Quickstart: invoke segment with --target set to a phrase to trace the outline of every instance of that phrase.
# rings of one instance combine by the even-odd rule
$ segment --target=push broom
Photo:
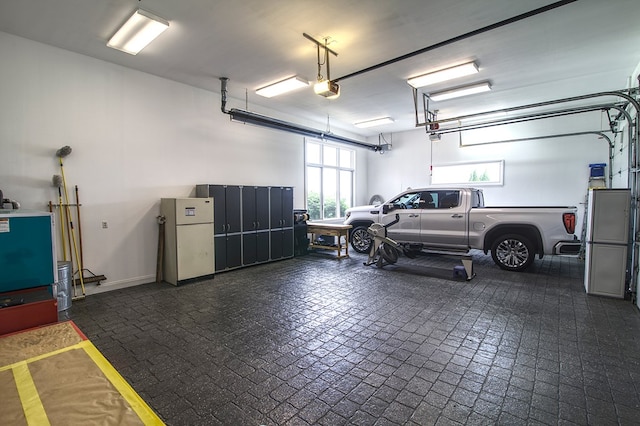
[[[65,176],[64,172],[63,159],[71,153],[72,149],[68,146],[64,146],[56,151],[56,155],[59,159],[60,164],[63,188],[64,188],[65,204],[65,210],[68,222],[70,226],[70,235],[71,233],[73,247],[78,267],[79,275],[83,299],[85,296],[85,290],[82,270],[83,270],[77,246],[75,232],[69,203],[69,199]]]
[[[52,179],[53,186],[57,188],[58,192],[58,200],[60,220],[59,223],[61,238],[63,260],[66,261],[68,260],[67,253],[64,228],[66,223],[63,207],[63,202],[61,189],[62,183],[62,177],[59,175],[54,175]]]

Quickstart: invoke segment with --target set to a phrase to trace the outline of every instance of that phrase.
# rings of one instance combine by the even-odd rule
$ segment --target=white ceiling
[[[335,79],[552,3],[548,0],[328,0],[321,1],[295,0],[1,0],[0,5],[0,31],[16,35],[219,93],[221,77],[229,77],[229,107],[244,109],[248,95],[248,110],[259,109],[276,118],[286,117],[323,130],[328,118],[332,130],[340,129],[367,136],[416,128],[412,91],[405,81],[408,77],[474,59],[480,67],[480,74],[435,86],[432,90],[479,81],[491,81],[492,92],[432,104],[441,118],[603,91],[625,88],[629,77],[640,60],[640,3],[636,0],[580,0],[523,20],[430,51],[376,70],[341,80],[341,96],[333,101],[314,94],[312,87],[269,100],[254,94],[254,89],[295,74],[314,81],[317,73],[316,46],[302,35],[307,33],[316,39],[331,38],[330,47],[340,55],[331,59],[331,77]],[[136,57],[106,47],[106,41],[138,5],[170,21],[170,28]],[[396,123],[370,129],[357,129],[351,123],[389,115]]]

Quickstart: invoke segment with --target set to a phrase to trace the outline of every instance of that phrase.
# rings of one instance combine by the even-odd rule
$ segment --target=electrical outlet
[[[106,221],[102,221],[102,227],[103,229],[107,229],[108,227],[108,222]]]

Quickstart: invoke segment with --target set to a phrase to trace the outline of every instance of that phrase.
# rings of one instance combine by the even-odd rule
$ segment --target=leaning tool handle
[[[164,238],[166,217],[161,215],[156,217],[159,225],[157,261],[156,270],[156,282],[159,283],[163,280],[164,256]]]

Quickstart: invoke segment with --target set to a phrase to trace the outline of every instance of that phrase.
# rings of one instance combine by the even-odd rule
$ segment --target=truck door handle
[[[419,215],[417,214],[411,214],[407,216],[411,218],[415,217],[419,217]]]
[[[465,217],[461,214],[454,214],[450,216],[453,218],[460,218]]]

